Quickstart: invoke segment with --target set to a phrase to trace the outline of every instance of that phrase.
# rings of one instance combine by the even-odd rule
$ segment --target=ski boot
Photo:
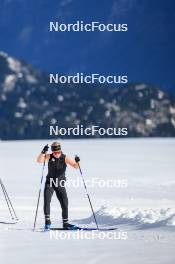
[[[63,223],[63,229],[66,230],[81,230],[81,228],[80,228],[75,225],[74,225],[67,223]]]
[[[45,223],[44,229],[45,231],[49,231],[51,227],[51,221],[50,220],[46,220]]]

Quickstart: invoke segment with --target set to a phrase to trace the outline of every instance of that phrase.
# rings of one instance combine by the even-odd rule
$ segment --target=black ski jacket
[[[51,177],[53,179],[59,178],[58,179],[60,180],[65,179],[65,173],[67,165],[65,162],[65,159],[66,155],[62,153],[61,152],[61,156],[58,158],[57,158],[52,154],[50,154],[50,158],[48,162],[48,173],[46,178],[48,183],[49,182],[50,182]]]

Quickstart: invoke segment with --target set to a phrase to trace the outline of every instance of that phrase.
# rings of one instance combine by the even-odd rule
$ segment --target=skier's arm
[[[77,160],[76,161],[76,157],[75,159],[67,156],[66,155],[65,160],[66,164],[71,166],[77,169],[78,167],[79,169],[78,163],[80,160],[81,159]]]
[[[45,159],[46,160],[48,161],[50,157],[50,154],[46,154],[40,153],[37,158],[37,162],[39,163],[43,163]]]
[[[45,145],[42,151],[37,158],[37,162],[39,163],[43,163],[45,160],[49,160],[50,156],[51,155],[47,154],[47,152],[49,148],[49,146],[47,145]]]

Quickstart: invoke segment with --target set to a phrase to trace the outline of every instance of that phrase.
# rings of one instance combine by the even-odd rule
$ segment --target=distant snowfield
[[[0,142],[1,156],[0,162],[1,177],[14,205],[17,214],[20,220],[17,224],[11,224],[10,216],[1,190],[0,191],[0,221],[7,224],[0,223],[0,256],[4,264],[15,264],[23,260],[27,263],[56,263],[60,262],[67,263],[86,263],[91,264],[108,262],[113,263],[135,264],[139,263],[173,264],[175,260],[174,248],[175,244],[175,180],[174,176],[175,168],[175,139],[136,139],[114,140],[61,140],[64,153],[71,156],[78,154],[81,158],[81,165],[84,177],[88,183],[95,179],[96,184],[88,189],[100,227],[117,227],[118,229],[112,232],[120,237],[124,232],[128,239],[91,238],[75,239],[72,232],[68,231],[69,237],[56,239],[50,239],[49,233],[37,232],[32,232],[36,204],[41,175],[42,165],[36,163],[36,157],[44,145],[52,141],[22,141]],[[81,226],[95,226],[86,195],[83,186],[73,187],[67,187],[69,202],[69,217],[71,222]],[[61,213],[59,205],[55,197],[53,197],[52,206],[52,223],[54,227],[61,226]],[[67,181],[73,180],[81,182],[81,178],[78,170],[67,168]],[[124,182],[126,186],[100,187],[97,182],[108,182],[108,180],[120,182]],[[41,197],[37,223],[37,231],[42,227],[44,222],[42,209],[43,201]],[[64,231],[60,231],[59,235]]]

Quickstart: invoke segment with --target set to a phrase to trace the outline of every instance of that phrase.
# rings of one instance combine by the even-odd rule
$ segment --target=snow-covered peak
[[[6,58],[8,57],[8,54],[2,51],[0,51],[0,56]]]
[[[54,123],[55,125],[60,124],[60,119],[63,127],[72,127],[78,124],[83,124],[88,127],[94,125],[100,125],[101,127],[128,128],[128,136],[132,137],[167,136],[175,136],[175,98],[169,95],[159,88],[143,83],[129,84],[125,87],[118,88],[93,86],[89,85],[78,85],[74,84],[66,85],[49,85],[48,75],[35,69],[30,65],[16,59],[3,52],[0,52],[0,101],[2,106],[2,110],[5,114],[2,118],[1,122],[7,123],[7,118],[9,121],[9,127],[16,117],[18,121],[14,123],[14,127],[13,131],[7,126],[3,131],[1,137],[8,137],[15,132],[15,138],[31,138],[30,130],[35,131],[31,137],[39,138],[48,136],[48,126]],[[45,125],[46,129],[42,130]],[[29,130],[25,127],[28,126]]]
[[[22,65],[20,61],[16,59],[14,59],[14,58],[10,56],[6,53],[2,51],[0,51],[0,57],[4,58],[7,62],[8,66],[9,69],[15,73],[19,73],[22,69]]]
[[[20,62],[21,61],[16,60],[11,57],[8,56],[7,59],[8,65],[10,69],[16,73],[18,73],[22,71],[22,66]]]
[[[0,62],[2,66],[2,71],[4,71],[4,74],[1,73],[1,76],[2,80],[0,84],[4,93],[12,91],[16,87],[18,82],[22,79],[26,82],[30,84],[36,84],[38,81],[36,76],[35,71],[32,67],[10,56],[6,53],[2,51],[0,51]]]

